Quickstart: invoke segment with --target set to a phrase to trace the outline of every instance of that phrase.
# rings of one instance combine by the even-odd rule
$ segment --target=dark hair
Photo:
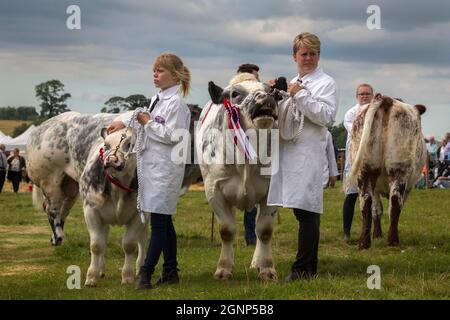
[[[254,71],[259,71],[259,67],[257,65],[253,64],[243,64],[238,67],[237,73],[252,73]]]

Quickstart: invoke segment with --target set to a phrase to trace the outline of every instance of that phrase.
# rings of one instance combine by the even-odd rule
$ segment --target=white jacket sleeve
[[[327,137],[327,143],[326,152],[328,161],[329,175],[330,177],[337,176],[338,176],[338,171],[337,166],[332,139],[331,135],[330,133]]]
[[[351,134],[352,127],[354,119],[354,107],[350,108],[345,114],[343,123],[345,128],[346,128],[348,134]]]
[[[324,86],[313,96],[311,94],[307,89],[301,90],[294,96],[294,101],[298,109],[312,122],[321,126],[325,126],[332,123],[335,119],[337,108],[337,92],[335,82],[330,82]]]
[[[169,110],[166,119],[165,123],[158,123],[152,118],[144,127],[148,138],[165,144],[174,144],[179,142],[172,137],[174,130],[178,129],[182,129],[189,130],[190,118],[190,113],[186,111],[187,107],[183,105],[183,102],[177,99],[175,99],[169,103],[168,108]]]

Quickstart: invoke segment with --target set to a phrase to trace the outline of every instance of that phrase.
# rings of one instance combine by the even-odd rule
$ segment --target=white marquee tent
[[[6,145],[6,150],[11,150],[15,148],[19,148],[20,151],[26,151],[26,147],[27,141],[29,137],[35,129],[36,127],[35,125],[31,125],[27,130],[17,137],[10,140],[6,142],[1,142]]]

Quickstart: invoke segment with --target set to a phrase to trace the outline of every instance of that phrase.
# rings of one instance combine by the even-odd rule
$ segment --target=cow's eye
[[[130,146],[131,145],[129,141],[126,141],[123,145],[123,146],[122,148],[124,152],[127,152],[129,150]]]
[[[110,145],[106,143],[104,145],[104,149],[107,150],[109,150],[110,149]]]
[[[235,91],[233,91],[232,96],[232,98],[235,98],[239,96],[241,94],[239,92]]]

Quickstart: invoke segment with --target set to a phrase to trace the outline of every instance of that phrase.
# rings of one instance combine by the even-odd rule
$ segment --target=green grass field
[[[400,219],[400,247],[387,247],[386,237],[388,225],[388,215],[383,216],[384,239],[375,241],[371,249],[359,252],[356,243],[360,229],[361,217],[357,208],[351,235],[354,240],[347,244],[342,239],[341,232],[342,226],[341,209],[343,194],[339,186],[325,191],[325,213],[322,217],[319,256],[319,278],[285,285],[282,280],[288,273],[296,251],[298,225],[290,210],[282,210],[274,231],[273,248],[275,265],[280,279],[269,283],[260,282],[255,270],[249,269],[253,249],[245,246],[243,232],[242,213],[238,212],[238,234],[235,244],[235,263],[233,271],[233,279],[227,282],[220,282],[213,279],[220,248],[217,223],[215,227],[214,242],[210,242],[211,224],[211,213],[202,191],[192,191],[180,199],[175,221],[178,238],[178,253],[181,281],[178,286],[167,286],[144,292],[136,291],[133,285],[120,285],[123,257],[120,241],[122,233],[122,227],[112,227],[106,254],[106,277],[100,280],[97,288],[85,288],[70,290],[66,287],[68,265],[77,265],[81,268],[83,285],[90,260],[88,234],[82,213],[81,202],[77,202],[66,223],[66,241],[61,247],[50,246],[50,229],[45,215],[33,209],[29,192],[21,194],[0,193],[0,299],[450,299],[450,190],[414,190],[407,202]],[[381,290],[367,289],[368,265],[378,265],[381,270]],[[156,273],[161,270],[161,260]]]

